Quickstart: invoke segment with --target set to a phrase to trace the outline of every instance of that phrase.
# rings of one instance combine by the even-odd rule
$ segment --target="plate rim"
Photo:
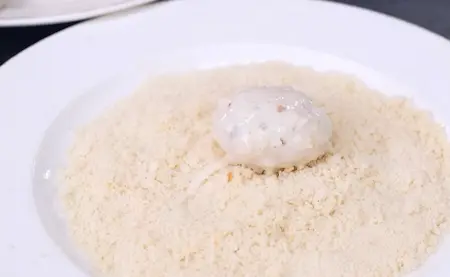
[[[104,16],[134,8],[147,4],[156,4],[162,0],[128,0],[128,1],[120,3],[92,9],[87,11],[79,12],[68,13],[48,16],[26,17],[22,17],[4,18],[0,17],[0,27],[21,27],[34,26],[49,25],[66,23],[84,20],[97,17]]]

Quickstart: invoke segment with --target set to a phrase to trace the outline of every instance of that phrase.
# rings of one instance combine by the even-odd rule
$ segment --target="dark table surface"
[[[336,2],[340,2],[358,6],[389,14],[402,19],[422,26],[445,37],[450,39],[450,0],[333,0]],[[0,28],[0,65],[19,52],[40,40],[52,34],[70,26],[76,23],[64,24],[46,26],[9,28]]]

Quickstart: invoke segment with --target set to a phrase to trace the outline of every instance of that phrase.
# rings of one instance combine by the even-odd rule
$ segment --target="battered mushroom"
[[[213,130],[216,140],[227,154],[228,163],[242,164],[261,169],[273,169],[288,168],[294,166],[301,166],[321,156],[329,149],[332,132],[332,123],[324,111],[314,106],[311,101],[306,95],[289,87],[258,87],[245,90],[235,95],[232,99],[221,101],[215,113]]]

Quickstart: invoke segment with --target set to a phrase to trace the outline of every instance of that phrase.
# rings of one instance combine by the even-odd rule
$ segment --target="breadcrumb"
[[[61,194],[69,229],[74,240],[102,274],[113,277],[179,276],[190,277],[216,276],[221,277],[294,277],[397,277],[419,266],[436,248],[447,228],[450,210],[449,198],[450,152],[444,129],[433,121],[429,114],[416,109],[409,101],[399,98],[390,98],[371,90],[354,78],[336,73],[319,73],[309,69],[273,62],[153,78],[138,92],[123,100],[79,131],[69,152]],[[224,157],[211,141],[211,115],[217,100],[243,88],[262,85],[289,85],[305,92],[318,105],[323,107],[332,121],[334,130],[331,153],[326,157],[301,169],[273,174],[267,171],[259,175],[240,165],[223,168],[213,174],[191,195],[188,189],[193,175]]]

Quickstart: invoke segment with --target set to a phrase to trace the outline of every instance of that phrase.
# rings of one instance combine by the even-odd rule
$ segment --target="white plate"
[[[51,24],[75,21],[99,16],[128,9],[152,2],[156,0],[0,0],[0,27],[11,26],[23,26],[45,24]]]
[[[450,101],[450,44],[444,39],[419,28],[382,15],[347,6],[315,1],[283,0],[229,0],[225,1],[191,0],[171,2],[120,16],[114,16],[81,24],[46,39],[10,60],[0,68],[0,124],[2,131],[0,138],[0,167],[2,179],[0,187],[0,276],[51,276],[82,277],[87,275],[74,263],[83,264],[65,239],[64,230],[53,204],[54,182],[51,170],[62,161],[62,154],[72,128],[89,118],[114,99],[128,93],[149,73],[273,59],[287,60],[297,64],[309,65],[321,70],[336,69],[355,74],[372,86],[384,91],[414,97],[422,107],[432,109],[439,121],[450,125],[450,113],[447,107]],[[450,275],[450,243],[447,242],[414,276],[441,277]]]

